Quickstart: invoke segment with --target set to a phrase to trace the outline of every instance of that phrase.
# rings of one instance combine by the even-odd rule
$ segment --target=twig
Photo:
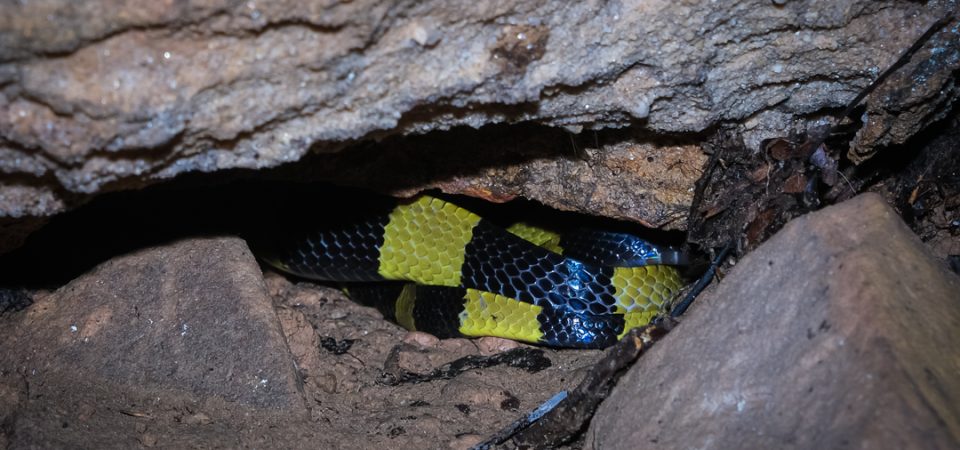
[[[563,400],[567,398],[568,391],[560,391],[533,411],[517,420],[512,423],[485,441],[471,447],[471,450],[487,450],[505,441],[522,429],[526,428],[552,410]]]
[[[683,300],[670,309],[670,317],[676,318],[684,313],[698,296],[709,284],[715,274],[717,269],[727,257],[734,245],[734,241],[730,241],[713,260],[708,268],[696,283],[689,290]]]
[[[550,408],[539,420],[530,422],[524,419],[505,428],[486,441],[476,445],[473,449],[481,450],[488,449],[509,439],[518,447],[523,448],[541,449],[552,448],[570,440],[580,432],[593,415],[600,402],[608,396],[617,379],[641,354],[669,331],[676,323],[671,317],[663,317],[655,323],[631,330],[622,340],[608,350],[606,354],[592,369],[576,388],[564,397],[560,393],[553,399],[560,398],[556,406],[551,408],[553,402],[547,402],[533,413]],[[527,417],[535,415],[531,413]]]

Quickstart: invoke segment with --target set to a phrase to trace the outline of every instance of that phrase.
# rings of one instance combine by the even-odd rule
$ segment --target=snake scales
[[[375,307],[407,329],[429,332],[440,337],[463,336],[495,336],[558,347],[601,348],[612,344],[630,329],[648,323],[681,287],[681,279],[675,267],[679,254],[626,234],[597,231],[585,231],[564,235],[523,224],[503,228],[458,205],[426,194],[406,201],[376,201],[369,206],[372,213],[353,221],[342,221],[273,238],[261,258],[286,273],[317,280],[350,282],[345,289],[355,301]]]

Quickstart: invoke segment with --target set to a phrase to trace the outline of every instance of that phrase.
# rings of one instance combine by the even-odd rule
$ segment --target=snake
[[[665,308],[684,284],[676,265],[683,263],[683,254],[671,247],[657,246],[631,234],[590,229],[563,233],[522,221],[504,227],[448,200],[434,195],[422,194],[405,200],[387,199],[364,201],[365,214],[273,236],[259,255],[266,263],[287,274],[318,281],[344,283],[344,290],[354,301],[378,309],[383,315],[409,330],[428,332],[440,338],[493,336],[552,347],[569,348],[604,348],[616,342],[629,330],[646,324]]]

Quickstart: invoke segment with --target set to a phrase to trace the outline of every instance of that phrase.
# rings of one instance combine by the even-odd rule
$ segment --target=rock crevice
[[[808,127],[811,113],[842,106],[954,3],[850,0],[828,4],[798,0],[781,6],[761,1],[712,3],[709,8],[660,1],[567,4],[536,2],[519,5],[462,2],[401,3],[379,0],[340,3],[191,1],[174,7],[136,5],[119,1],[20,3],[8,9],[0,29],[0,74],[0,154],[0,172],[35,177],[54,175],[32,187],[0,182],[0,216],[50,216],[76,203],[61,192],[80,194],[79,199],[106,191],[138,187],[189,172],[209,172],[233,168],[263,169],[299,160],[310,151],[332,152],[365,140],[500,123],[533,122],[574,131],[629,127],[656,133],[697,135],[726,122],[741,123],[748,143]],[[856,155],[871,155],[873,143],[898,142],[937,115],[905,114],[906,125],[890,117],[862,139]],[[950,59],[957,51],[949,28],[938,46],[942,61],[923,81],[931,93],[948,85],[941,75],[960,63]],[[15,191],[56,199],[27,208]],[[648,212],[634,211],[634,219],[653,223]],[[939,107],[957,96],[948,88]]]

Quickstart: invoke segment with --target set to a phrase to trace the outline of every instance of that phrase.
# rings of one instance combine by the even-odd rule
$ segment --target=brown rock
[[[505,352],[516,348],[520,348],[523,344],[513,340],[506,339],[495,337],[481,337],[475,341],[481,355],[491,355]]]
[[[4,335],[6,350],[0,358],[0,365],[25,381],[30,396],[20,396],[12,437],[21,445],[58,446],[68,443],[90,445],[96,442],[132,443],[134,427],[116,427],[124,421],[166,415],[172,410],[178,423],[202,426],[236,408],[277,412],[293,417],[306,414],[292,361],[258,266],[242,240],[235,238],[207,238],[182,241],[112,259],[53,293],[39,298],[32,307],[19,314]],[[3,382],[0,391],[7,400],[15,383]],[[75,434],[93,431],[95,439]],[[51,441],[52,433],[59,435],[65,441]]]
[[[933,258],[878,195],[867,194],[792,221],[779,233],[741,261],[708,297],[703,298],[678,327],[632,368],[598,412],[585,440],[591,448],[635,448],[649,446],[668,448],[953,448],[960,446],[960,332],[960,280]]]
[[[439,343],[439,339],[432,335],[431,334],[417,331],[412,331],[405,334],[403,338],[403,342],[422,348],[431,348],[436,347]]]

